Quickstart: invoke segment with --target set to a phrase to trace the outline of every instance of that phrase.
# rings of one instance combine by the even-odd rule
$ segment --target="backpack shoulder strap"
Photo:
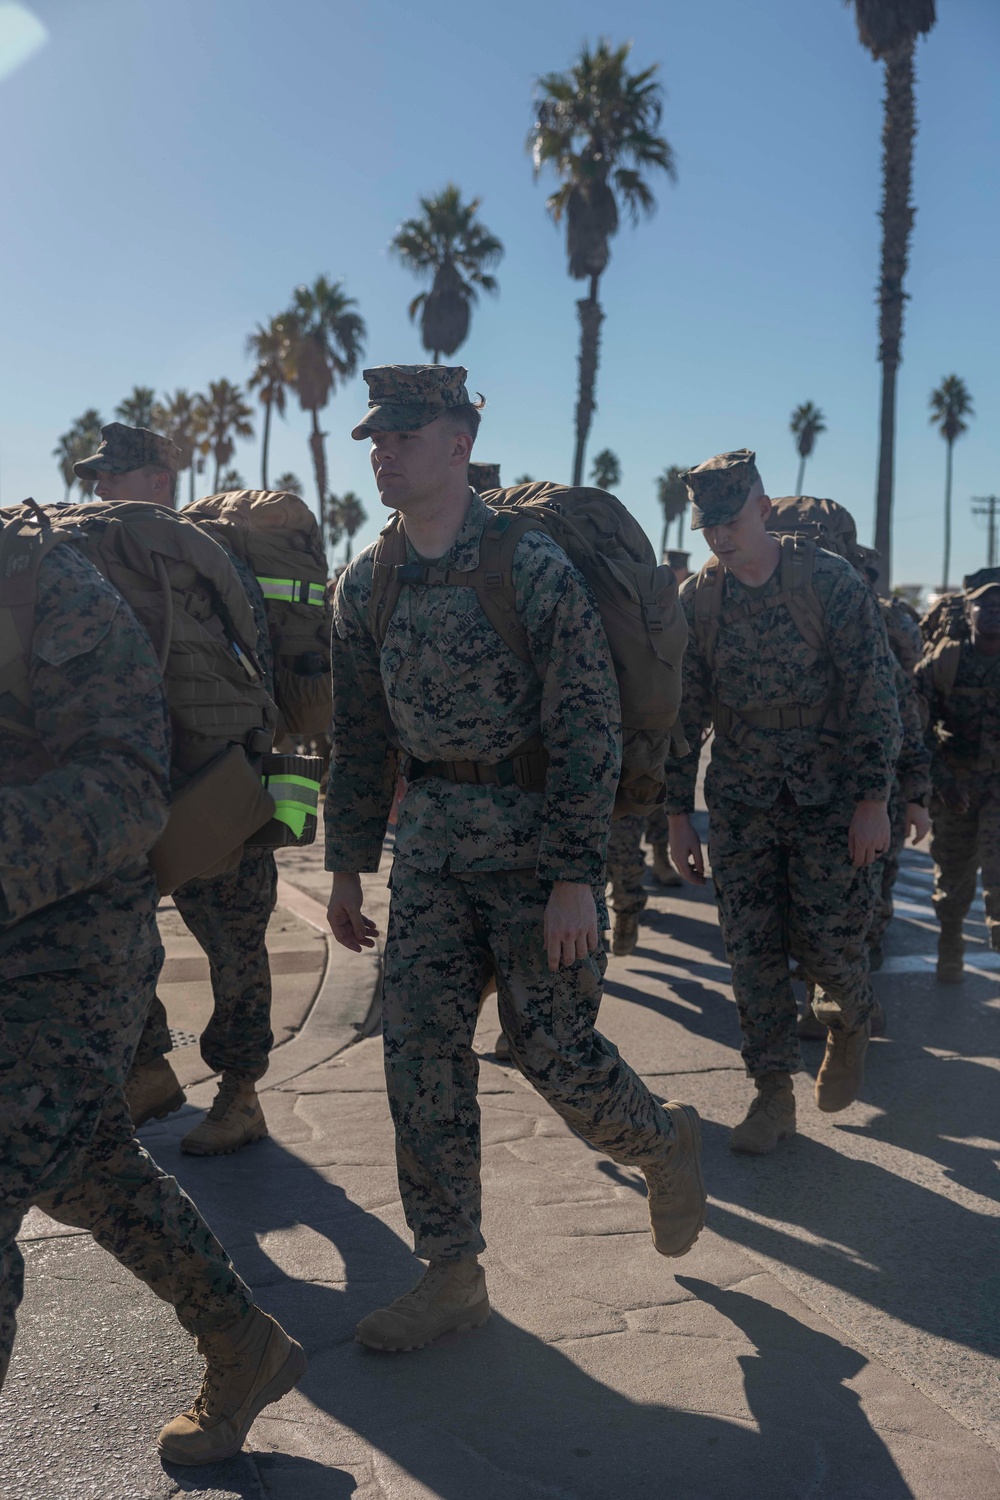
[[[781,590],[791,618],[801,637],[811,649],[822,653],[826,646],[825,613],[813,583],[816,543],[807,537],[793,534],[781,538]]]
[[[517,612],[515,587],[513,579],[513,558],[519,541],[528,531],[546,529],[530,513],[501,511],[489,520],[482,534],[479,567],[469,574],[469,582],[475,587],[479,604],[494,631],[520,660],[529,664],[532,660],[526,629]]]
[[[380,653],[400,596],[402,584],[395,570],[406,562],[406,548],[401,516],[397,512],[382,530],[373,554],[373,575],[368,611],[369,629]]]
[[[724,569],[715,559],[709,559],[700,570],[694,583],[694,631],[699,650],[710,672],[714,671],[715,650],[722,610],[724,583]]]
[[[930,660],[930,675],[934,691],[946,699],[955,688],[961,656],[962,644],[961,640],[945,636],[933,649]]]

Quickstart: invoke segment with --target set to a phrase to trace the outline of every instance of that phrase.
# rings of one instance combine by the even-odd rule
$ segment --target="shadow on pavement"
[[[740,1158],[727,1149],[729,1127],[703,1120],[706,1155],[712,1158],[710,1226],[718,1234],[842,1291],[915,1328],[965,1345],[995,1358],[1000,1357],[1000,1271],[984,1277],[983,1266],[995,1267],[996,1218],[974,1211],[870,1161],[844,1158],[834,1149],[801,1133],[772,1157]],[[785,1231],[782,1222],[806,1231],[808,1238]]]
[[[586,1372],[603,1339],[627,1340],[629,1379],[640,1385],[643,1366],[658,1386],[669,1332],[616,1332],[573,1340],[574,1359],[496,1313],[481,1332],[448,1338],[412,1355],[376,1355],[353,1340],[357,1319],[414,1284],[421,1266],[383,1220],[352,1202],[341,1188],[272,1140],[221,1165],[177,1158],[166,1165],[179,1173],[267,1309],[305,1344],[311,1364],[298,1390],[337,1426],[323,1429],[333,1463],[340,1462],[338,1428],[348,1428],[372,1448],[375,1480],[386,1493],[404,1492],[410,1476],[442,1500],[504,1500],[561,1495],[570,1500],[605,1500],[628,1491],[696,1500],[799,1500],[803,1494],[866,1500],[903,1500],[910,1495],[883,1443],[841,1383],[858,1369],[859,1355],[751,1298],[690,1280],[691,1293],[742,1329],[758,1352],[741,1358],[752,1419],[712,1415],[720,1371],[732,1387],[732,1334],[712,1320],[690,1343],[690,1411],[634,1401]],[[279,1452],[252,1455],[276,1500],[350,1495],[344,1472]],[[252,1236],[307,1225],[306,1280],[289,1280]],[[687,1342],[673,1339],[671,1357]]]

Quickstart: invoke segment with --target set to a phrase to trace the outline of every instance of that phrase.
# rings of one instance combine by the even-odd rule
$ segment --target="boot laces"
[[[207,1362],[200,1390],[192,1409],[196,1417],[214,1421],[224,1416],[224,1402],[230,1376],[241,1368],[241,1360],[237,1357],[226,1357],[231,1346],[228,1340],[223,1341],[210,1335],[198,1337],[197,1347]]]
[[[773,1119],[775,1113],[780,1113],[783,1107],[783,1097],[786,1091],[777,1084],[770,1084],[757,1090],[749,1108],[747,1118],[753,1117],[757,1112],[763,1112]]]
[[[240,1080],[237,1076],[230,1074],[222,1074],[217,1095],[208,1112],[207,1118],[211,1120],[218,1120],[224,1117],[235,1100],[240,1088]]]
[[[402,1310],[421,1311],[431,1303],[436,1295],[451,1277],[456,1263],[441,1262],[436,1264],[431,1264],[418,1283],[409,1292],[402,1295],[393,1305]]]

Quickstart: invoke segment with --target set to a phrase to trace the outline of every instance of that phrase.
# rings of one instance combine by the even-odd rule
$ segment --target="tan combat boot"
[[[696,1241],[704,1224],[706,1196],[701,1164],[701,1141],[700,1118],[693,1107],[670,1101],[664,1107],[674,1123],[673,1138],[662,1161],[642,1167],[647,1184],[650,1225],[654,1246],[664,1256],[679,1257],[687,1253]]]
[[[652,871],[654,879],[659,885],[667,887],[680,887],[683,883],[683,879],[673,866],[669,856],[669,850],[666,844],[659,843],[651,845],[653,854]]]
[[[627,914],[616,914],[614,924],[612,943],[612,951],[615,956],[628,956],[634,952],[637,945],[639,918],[637,912]]]
[[[800,1039],[813,1040],[824,1040],[827,1032],[826,1026],[817,1018],[813,1009],[813,1001],[815,993],[815,986],[810,980],[807,984],[805,1007],[797,1023],[797,1034]]]
[[[832,1029],[828,1032],[825,1054],[815,1083],[815,1096],[818,1109],[825,1113],[840,1112],[856,1100],[862,1088],[864,1077],[864,1062],[870,1036],[869,1021],[852,1030]]]
[[[268,1128],[253,1082],[231,1073],[223,1073],[216,1098],[204,1120],[181,1139],[180,1148],[182,1152],[201,1156],[231,1153],[268,1135]]]
[[[134,1129],[138,1130],[143,1124],[152,1119],[161,1119],[182,1108],[185,1103],[185,1094],[167,1058],[160,1055],[151,1062],[135,1068],[125,1083],[124,1091]]]
[[[276,1321],[253,1306],[245,1317],[227,1331],[198,1337],[198,1350],[207,1360],[201,1391],[192,1408],[169,1421],[158,1436],[158,1448],[163,1459],[174,1464],[197,1465],[219,1461],[238,1453],[258,1412],[290,1391],[305,1371],[306,1361],[302,1347],[288,1336]]]
[[[962,983],[963,977],[964,940],[961,927],[942,927],[939,935],[936,974],[939,982],[949,984]]]
[[[796,1120],[794,1089],[791,1075],[783,1072],[768,1072],[755,1079],[756,1095],[744,1120],[732,1130],[729,1147],[735,1152],[749,1154],[768,1154],[774,1150],[780,1141],[795,1134]]]
[[[461,1260],[433,1261],[415,1287],[386,1307],[369,1314],[357,1325],[356,1340],[372,1349],[389,1352],[404,1352],[421,1348],[449,1332],[462,1332],[483,1326],[491,1314],[484,1273],[475,1256]]]

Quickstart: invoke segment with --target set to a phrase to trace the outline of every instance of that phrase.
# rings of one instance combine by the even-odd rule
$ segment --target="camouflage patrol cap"
[[[95,454],[74,464],[74,473],[78,478],[89,481],[96,480],[101,472],[120,474],[148,466],[163,468],[176,475],[181,465],[181,451],[170,439],[147,429],[116,422],[101,427],[102,440]]]
[[[980,597],[992,588],[1000,588],[1000,567],[985,567],[963,578],[963,589],[968,599],[972,600]]]
[[[753,486],[760,481],[753,452],[747,448],[719,454],[681,475],[686,485],[692,506],[691,529],[695,530],[726,523],[734,519],[744,505]]]
[[[361,440],[376,432],[398,432],[413,431],[427,425],[446,411],[472,405],[465,383],[468,374],[465,368],[427,365],[387,365],[364,370],[363,377],[369,387],[369,410],[365,417],[351,432],[352,439]]]
[[[478,492],[501,488],[500,463],[470,462],[468,470],[469,485]]]

